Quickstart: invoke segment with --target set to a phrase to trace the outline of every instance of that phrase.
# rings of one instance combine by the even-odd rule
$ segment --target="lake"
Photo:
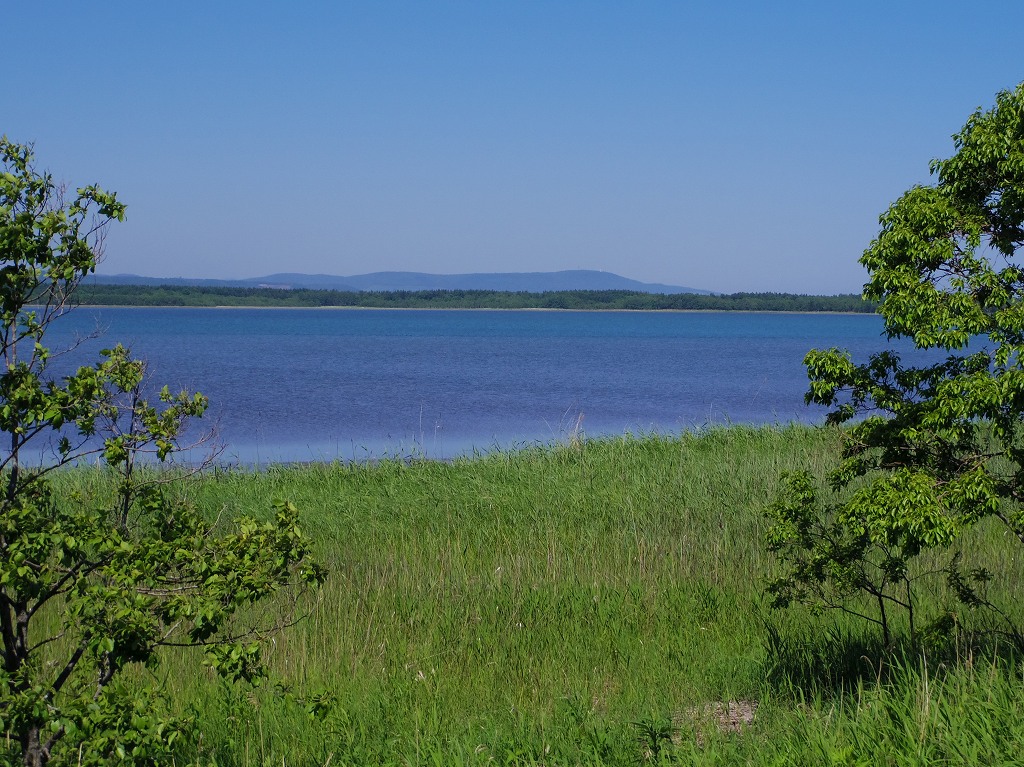
[[[588,436],[675,432],[714,424],[820,422],[825,411],[803,405],[807,382],[801,359],[810,348],[847,347],[859,360],[885,345],[882,322],[876,315],[737,313],[133,308],[79,308],[60,320],[48,340],[55,349],[73,336],[100,328],[103,334],[75,349],[73,362],[92,361],[99,349],[121,341],[149,363],[153,384],[202,391],[212,402],[204,427],[214,427],[224,448],[223,461],[258,465],[278,461],[370,460],[386,456],[445,458],[467,453],[563,440],[580,431]]]

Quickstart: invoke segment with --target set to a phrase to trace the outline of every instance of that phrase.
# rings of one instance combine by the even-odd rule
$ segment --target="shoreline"
[[[291,310],[314,311],[403,311],[458,312],[541,312],[564,313],[625,313],[648,314],[771,314],[878,316],[876,311],[867,312],[824,310],[756,309],[637,309],[603,308],[584,309],[545,307],[383,307],[365,306],[272,306],[250,305],[169,305],[158,304],[140,305],[118,304],[76,304],[73,309],[138,309],[247,310],[268,310],[272,311]]]
[[[279,468],[295,469],[340,466],[348,468],[371,467],[386,463],[400,463],[408,466],[430,464],[451,465],[459,463],[491,460],[499,456],[508,457],[531,453],[550,453],[570,449],[612,444],[629,445],[656,442],[680,443],[718,433],[749,436],[764,433],[781,434],[793,432],[812,433],[831,426],[823,422],[794,420],[782,422],[746,423],[708,423],[673,431],[633,431],[588,435],[564,435],[552,438],[495,443],[486,448],[469,445],[450,454],[433,454],[429,451],[413,449],[375,452],[368,451],[366,455],[346,457],[340,451],[332,455],[286,459],[276,457],[273,448],[264,448],[269,457],[263,457],[250,445],[234,446],[230,444],[220,445],[210,454],[205,454],[196,462],[179,460],[173,464],[177,467],[192,467],[203,464],[205,469],[262,473]],[[187,447],[180,456],[190,451]]]

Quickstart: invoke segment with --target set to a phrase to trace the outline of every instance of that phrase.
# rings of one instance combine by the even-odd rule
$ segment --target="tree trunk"
[[[23,756],[23,764],[27,767],[44,767],[49,760],[43,749],[40,734],[40,729],[38,725],[33,725],[28,731],[23,734],[21,741]]]

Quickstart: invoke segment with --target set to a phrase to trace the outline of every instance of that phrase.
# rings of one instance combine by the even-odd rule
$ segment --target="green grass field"
[[[817,618],[798,611],[774,613],[766,607],[762,587],[774,568],[763,543],[763,512],[786,470],[825,471],[839,450],[838,434],[826,429],[732,427],[681,436],[596,440],[455,461],[278,467],[261,472],[215,470],[183,486],[193,503],[223,517],[269,511],[270,498],[287,498],[298,504],[330,578],[312,616],[268,643],[267,663],[299,698],[330,692],[332,705],[316,720],[307,715],[303,701],[217,682],[197,652],[167,658],[156,671],[175,710],[195,718],[195,742],[181,753],[179,764],[294,765],[979,764],[1024,764],[1024,686],[1019,665],[996,652],[925,661],[913,655],[884,661],[868,627],[832,614]],[[1005,595],[1017,593],[1016,551],[996,530],[982,530],[971,551],[999,563],[1009,574],[995,585]],[[82,485],[99,480],[82,471],[65,480]]]

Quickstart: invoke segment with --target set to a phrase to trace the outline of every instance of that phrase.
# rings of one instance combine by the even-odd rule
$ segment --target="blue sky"
[[[603,269],[636,279],[724,291],[857,292],[866,278],[856,259],[877,232],[877,216],[910,185],[928,182],[928,161],[954,151],[950,137],[974,110],[1024,78],[1024,2],[1015,1],[823,2],[485,2],[293,2],[20,2],[4,8],[0,60],[7,84],[0,105],[0,133],[35,145],[39,164],[74,186],[95,182],[117,191],[128,205],[128,221],[110,230],[101,272],[155,276],[252,277],[283,270],[341,275],[400,269],[438,273]]]

